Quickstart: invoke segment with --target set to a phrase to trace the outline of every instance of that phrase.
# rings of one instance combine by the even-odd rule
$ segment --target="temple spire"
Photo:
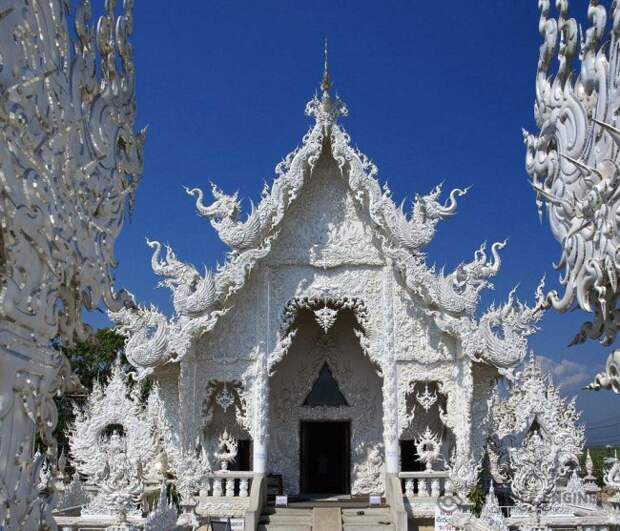
[[[337,122],[338,117],[349,115],[345,104],[338,97],[332,98],[330,92],[332,85],[328,65],[328,42],[327,37],[324,42],[324,68],[322,80],[320,86],[322,93],[321,100],[315,92],[315,96],[307,103],[305,111],[306,115],[314,117],[321,126],[325,127],[330,127]]]
[[[328,40],[329,39],[325,38],[324,45],[324,69],[323,76],[321,84],[321,88],[324,96],[328,94],[331,88],[331,81],[329,73],[328,64]]]

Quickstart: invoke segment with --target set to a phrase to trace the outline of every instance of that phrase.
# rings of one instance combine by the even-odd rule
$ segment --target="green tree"
[[[603,487],[604,485],[603,479],[606,469],[604,462],[605,458],[613,457],[614,455],[620,448],[611,446],[605,447],[594,447],[590,448],[591,455],[593,463],[593,474],[596,478],[599,487]],[[581,458],[581,465],[583,470],[585,470],[586,453],[585,450]]]

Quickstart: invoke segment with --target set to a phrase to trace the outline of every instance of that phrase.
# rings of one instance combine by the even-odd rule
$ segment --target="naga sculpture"
[[[0,446],[0,526],[7,530],[47,529],[48,509],[41,509],[32,482],[37,473],[28,455],[32,451],[35,430],[39,430],[49,449],[50,460],[56,456],[53,432],[57,420],[53,397],[70,383],[64,360],[49,345],[59,336],[66,344],[89,333],[81,318],[82,309],[95,309],[101,301],[114,310],[132,302],[125,292],[114,292],[114,245],[135,192],[142,170],[142,151],[145,133],[135,133],[135,71],[129,37],[132,31],[132,0],[125,0],[117,15],[116,0],[106,0],[102,15],[92,22],[90,0],[76,1],[76,10],[70,12],[65,0],[5,0],[0,12],[0,159],[3,163],[0,178],[0,418],[4,431]]]
[[[457,197],[463,196],[468,192],[468,188],[462,189],[455,189],[450,192],[448,202],[442,205],[439,200],[442,190],[442,185],[437,185],[429,194],[423,195],[416,194],[410,218],[405,214],[402,203],[398,210],[389,208],[391,201],[384,203],[384,218],[386,225],[394,235],[398,245],[415,252],[429,244],[433,239],[438,222],[456,213],[457,205]]]
[[[620,172],[620,126],[618,115],[620,104],[620,5],[613,1],[609,15],[611,28],[607,33],[608,14],[604,6],[593,0],[589,2],[587,13],[591,26],[582,34],[576,20],[568,16],[569,0],[557,0],[557,20],[550,16],[550,0],[540,0],[539,30],[543,40],[540,49],[536,80],[535,119],[540,132],[536,135],[524,132],[527,171],[530,176],[540,214],[545,207],[554,238],[562,245],[562,253],[556,267],[565,272],[560,280],[564,290],[563,295],[551,290],[545,303],[562,312],[571,310],[576,306],[593,315],[593,320],[584,324],[573,342],[580,343],[589,338],[598,339],[607,346],[614,341],[620,321],[617,308],[620,261],[618,253],[620,229],[618,211],[620,204]],[[604,387],[620,391],[619,373],[600,374],[592,388],[597,389]],[[557,50],[558,66],[556,74],[549,73]]]
[[[205,268],[205,274],[202,278],[194,267],[179,261],[170,247],[166,245],[166,253],[165,260],[160,261],[161,244],[156,241],[147,240],[147,244],[155,250],[151,260],[152,269],[154,273],[165,278],[158,285],[170,288],[173,294],[173,305],[178,315],[191,315],[203,312],[213,305],[216,299],[216,287],[213,273]]]
[[[263,224],[261,220],[261,212],[256,211],[253,204],[246,222],[242,223],[238,220],[240,209],[237,192],[231,196],[224,194],[216,185],[212,185],[212,193],[216,201],[207,208],[203,203],[203,193],[199,188],[186,189],[187,195],[196,196],[196,207],[201,216],[208,218],[223,242],[236,252],[255,247],[258,243]]]

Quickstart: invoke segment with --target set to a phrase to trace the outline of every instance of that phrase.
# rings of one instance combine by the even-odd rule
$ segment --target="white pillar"
[[[396,441],[390,441],[384,440],[386,448],[385,452],[386,462],[385,460],[386,468],[386,473],[391,474],[396,474],[400,472],[400,453],[399,442],[397,438]]]
[[[260,441],[255,439],[253,446],[253,471],[258,474],[265,474],[267,466],[267,453],[268,447],[265,440]]]
[[[394,353],[394,339],[395,329],[393,303],[394,299],[394,268],[390,259],[384,272],[383,293],[385,316],[386,320],[383,340],[384,350],[384,360],[382,368],[383,376],[383,416],[385,459],[385,474],[395,474],[400,472],[400,453],[398,420],[398,391],[397,368]]]
[[[384,410],[383,414],[384,434],[385,460],[385,472],[388,474],[395,474],[400,472],[400,452],[398,422],[398,406],[396,364],[394,360],[389,360],[385,365],[383,369],[383,406]]]
[[[269,379],[265,360],[260,359],[255,362],[260,364],[260,373],[255,382],[254,397],[254,427],[253,450],[253,472],[259,474],[266,474],[268,457],[269,423]]]

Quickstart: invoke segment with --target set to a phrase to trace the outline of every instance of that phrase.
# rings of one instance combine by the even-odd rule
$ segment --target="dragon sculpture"
[[[390,212],[388,207],[384,215],[385,223],[394,236],[398,245],[413,251],[423,248],[431,242],[434,236],[438,222],[456,213],[457,207],[457,198],[466,194],[468,189],[455,189],[450,192],[448,202],[441,204],[439,198],[442,192],[442,184],[435,187],[431,192],[425,195],[416,194],[410,217],[407,216],[403,210],[403,203],[398,209],[394,209]]]
[[[259,244],[263,225],[260,214],[255,209],[252,202],[250,214],[245,222],[239,222],[239,216],[241,209],[237,193],[231,196],[224,194],[214,183],[211,190],[215,200],[208,208],[203,202],[203,191],[197,188],[191,189],[185,188],[189,196],[196,196],[196,207],[201,216],[208,218],[223,242],[235,251],[241,251],[255,247]]]
[[[488,278],[497,273],[501,262],[497,251],[505,244],[500,242],[493,245],[494,262],[487,262],[483,245],[476,255],[474,261],[467,264],[462,264],[450,275],[436,275],[422,263],[410,255],[403,253],[396,253],[397,265],[401,270],[407,286],[415,293],[426,299],[429,308],[427,312],[435,321],[440,330],[460,339],[463,353],[475,361],[487,362],[497,367],[503,375],[511,377],[512,370],[520,364],[527,354],[527,337],[536,331],[536,324],[542,316],[541,308],[544,297],[543,291],[544,278],[536,290],[536,304],[532,307],[516,299],[514,289],[510,292],[507,302],[500,306],[491,305],[478,320],[474,316],[482,289],[492,287]]]
[[[128,360],[138,370],[137,377],[142,378],[152,373],[154,368],[172,356],[168,351],[168,346],[170,326],[167,318],[152,305],[148,307],[140,306],[136,309],[123,308],[116,312],[109,312],[110,317],[117,325],[117,332],[126,337],[125,348],[125,353]]]
[[[434,305],[454,314],[467,313],[474,313],[477,308],[481,291],[492,286],[488,279],[496,275],[500,268],[502,262],[498,251],[505,247],[506,242],[495,242],[491,248],[493,262],[487,262],[486,244],[482,244],[475,254],[474,261],[467,263],[462,263],[451,273],[446,276],[443,268],[440,272],[437,281],[427,284],[428,296]]]
[[[161,244],[156,241],[147,240],[147,245],[155,250],[151,260],[152,269],[156,274],[165,278],[158,286],[168,287],[172,292],[173,304],[177,315],[188,315],[199,314],[209,309],[216,302],[216,286],[213,273],[205,268],[205,274],[202,278],[195,268],[178,260],[175,254],[170,247],[166,245],[166,255],[163,261],[159,259],[161,251]]]
[[[583,37],[575,19],[569,17],[569,0],[557,0],[557,20],[550,16],[550,0],[540,0],[539,30],[543,40],[540,48],[536,80],[535,119],[540,132],[536,135],[524,132],[526,151],[526,165],[541,216],[544,206],[554,236],[562,246],[562,252],[557,268],[565,271],[560,281],[564,291],[561,295],[552,290],[547,296],[546,304],[564,313],[576,307],[593,314],[593,320],[584,324],[573,342],[580,343],[589,338],[598,339],[605,345],[613,344],[620,322],[617,306],[618,294],[619,250],[620,160],[620,5],[613,1],[610,12],[611,26],[607,40],[608,12],[597,0],[589,1],[587,14],[591,24]],[[605,387],[620,391],[619,374],[600,374],[591,388]],[[549,72],[556,52],[559,66],[555,75]],[[579,70],[574,69],[577,55]]]

